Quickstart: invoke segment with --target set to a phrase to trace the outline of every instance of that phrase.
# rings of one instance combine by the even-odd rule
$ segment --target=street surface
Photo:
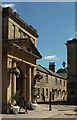
[[[77,111],[73,111],[77,108],[77,106],[71,105],[52,105],[52,111],[49,111],[49,105],[47,104],[38,104],[36,109],[34,110],[28,110],[28,114],[25,114],[23,109],[22,109],[20,114],[15,114],[17,115],[13,114],[2,114],[2,120],[13,120],[15,118],[19,118],[15,120],[30,120],[31,118],[35,119],[33,118],[40,118],[40,120],[45,120],[43,119],[48,120],[63,120],[61,119],[67,120],[71,120],[69,119],[73,120],[77,120]]]

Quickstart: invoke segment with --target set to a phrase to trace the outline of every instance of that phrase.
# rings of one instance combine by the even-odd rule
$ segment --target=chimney
[[[55,72],[55,62],[49,62],[49,70],[53,70],[51,71]]]

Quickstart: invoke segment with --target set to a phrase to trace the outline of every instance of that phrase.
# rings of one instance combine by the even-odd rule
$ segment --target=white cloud
[[[11,3],[9,4],[4,4],[0,5],[4,8],[6,7],[10,7],[14,10],[12,11],[15,12],[17,11],[15,7],[15,4]]]
[[[10,7],[12,8],[16,5],[14,4],[3,4],[1,5],[4,9],[4,7]]]
[[[43,58],[46,59],[52,59],[59,60],[61,58],[59,58],[55,55],[51,56],[47,56]]]

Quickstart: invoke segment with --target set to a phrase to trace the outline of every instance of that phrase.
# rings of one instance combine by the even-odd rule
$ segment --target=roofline
[[[67,79],[60,76],[60,77],[52,74],[46,69],[48,68],[42,67],[44,66],[38,65],[40,66],[48,72],[50,73],[49,76],[51,74],[53,76],[60,78],[67,80]]]
[[[66,46],[71,43],[73,43],[77,42],[77,39],[76,38],[72,38],[74,39],[67,41],[67,43],[65,43]]]
[[[36,66],[36,71],[38,71],[48,74],[48,73],[38,69],[37,68]],[[50,75],[50,74],[49,73],[49,75]]]
[[[40,53],[39,52],[30,39],[6,39],[6,42],[5,39],[1,40],[6,43],[8,42],[9,43],[15,46],[16,47],[18,47],[24,51],[34,56],[39,59],[43,58],[42,57]],[[38,56],[33,53],[28,52],[28,51],[23,49],[23,48],[18,45],[17,46],[14,42],[21,41],[19,42],[24,41],[26,40],[30,41],[30,42],[33,46],[35,50],[36,48],[37,53],[38,51],[39,56]],[[15,40],[16,40],[17,41],[15,41]]]
[[[19,24],[29,32],[33,35],[38,38],[39,37],[37,33],[37,30],[32,27],[34,26],[29,25],[22,20],[16,12],[12,12],[14,11],[9,7],[5,7],[7,8],[3,8],[2,16],[3,15],[4,16],[8,16],[12,18],[13,20]]]

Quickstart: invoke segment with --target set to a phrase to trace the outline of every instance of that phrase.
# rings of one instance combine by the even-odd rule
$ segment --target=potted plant
[[[12,107],[10,102],[8,102],[7,105],[7,113],[11,113],[9,114],[13,113]]]
[[[35,79],[42,79],[43,78],[43,74],[42,76],[38,71],[36,75],[35,74]]]
[[[36,103],[37,96],[36,89],[35,87],[32,91],[32,93],[33,103],[31,103],[31,106],[33,110],[36,109],[37,104]]]
[[[12,105],[13,111],[13,113],[18,114],[20,108],[17,104],[19,100],[20,96],[21,98],[20,91],[19,89],[13,96],[12,94],[12,99],[16,101],[16,103],[13,107]]]
[[[19,78],[20,74],[20,72],[18,68],[14,66],[11,67],[10,68],[9,66],[8,71],[10,75],[11,73],[14,74]]]

